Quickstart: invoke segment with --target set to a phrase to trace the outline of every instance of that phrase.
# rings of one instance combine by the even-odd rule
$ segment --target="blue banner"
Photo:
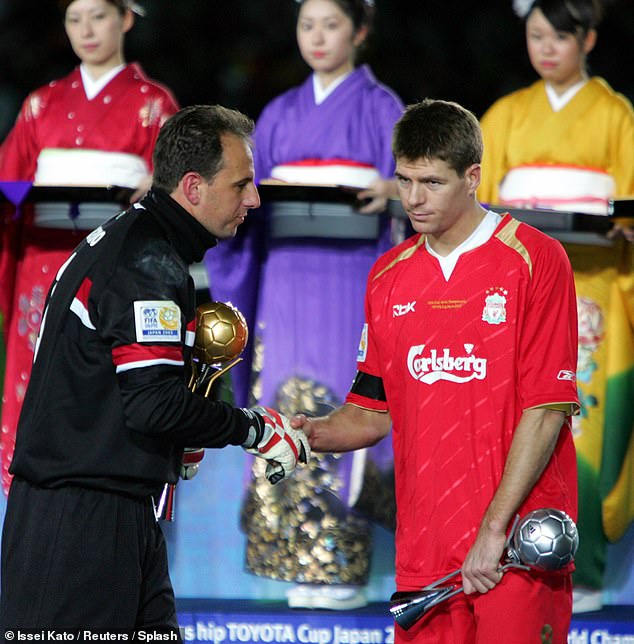
[[[179,621],[184,642],[226,643],[291,644],[391,644],[394,640],[394,624],[387,611],[387,606],[375,604],[357,611],[344,612],[322,611],[291,611],[278,602],[210,601],[206,610],[204,602],[181,600],[179,604]],[[588,617],[583,615],[573,616],[567,644],[634,644],[634,608],[630,606],[610,608]]]

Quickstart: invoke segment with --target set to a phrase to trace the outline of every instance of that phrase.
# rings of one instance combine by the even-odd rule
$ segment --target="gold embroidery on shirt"
[[[426,303],[433,309],[460,309],[467,303],[467,299],[456,300],[451,299],[447,300],[430,300]]]

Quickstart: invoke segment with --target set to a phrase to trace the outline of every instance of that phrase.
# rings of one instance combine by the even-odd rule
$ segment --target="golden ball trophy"
[[[213,382],[219,377],[237,364],[243,359],[239,356],[244,349],[248,340],[248,328],[245,318],[237,308],[228,303],[214,301],[198,306],[196,313],[196,330],[191,362],[192,374],[189,384],[189,389],[193,392],[206,385],[205,398],[209,395]]]
[[[243,360],[240,356],[248,341],[248,326],[242,313],[230,303],[213,301],[198,306],[196,312],[196,328],[191,360],[191,375],[188,386],[189,391],[196,392],[204,388],[203,397],[209,397],[213,383],[222,375]],[[183,457],[183,466],[181,470],[181,479],[191,479],[197,473],[198,465],[204,455],[204,448],[186,448]],[[176,484],[167,484],[163,492],[156,514],[168,521],[174,521],[174,500]]]

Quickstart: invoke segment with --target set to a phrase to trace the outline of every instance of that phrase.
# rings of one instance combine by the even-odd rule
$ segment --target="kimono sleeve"
[[[375,165],[383,177],[392,178],[395,166],[392,150],[392,135],[395,124],[402,115],[404,107],[399,98],[391,91],[385,90],[376,94],[374,104],[372,110],[375,120],[376,131],[377,157],[375,160]]]
[[[512,126],[512,116],[513,106],[510,97],[504,97],[492,105],[482,118],[480,122],[483,136],[482,179],[477,191],[478,199],[482,202],[488,204],[499,204],[499,187],[508,170],[507,149],[509,137],[509,131]]]
[[[40,147],[37,139],[35,123],[35,113],[41,103],[38,93],[32,93],[24,102],[13,128],[8,135],[0,148],[0,181],[30,181],[34,179]]]
[[[155,110],[157,114],[150,129],[150,141],[143,151],[142,155],[152,173],[153,169],[153,152],[158,135],[161,128],[167,120],[179,110],[179,105],[171,92],[166,89],[160,87],[154,90],[154,94],[147,102],[152,106],[147,108],[147,111]]]
[[[275,164],[273,158],[272,144],[276,125],[280,116],[279,97],[266,106],[257,121],[254,134],[254,163],[256,182],[269,178],[271,171]]]
[[[624,97],[619,96],[620,102],[615,108],[612,117],[614,124],[614,133],[609,146],[611,156],[609,172],[614,176],[616,183],[616,197],[634,196],[634,111],[630,102]]]

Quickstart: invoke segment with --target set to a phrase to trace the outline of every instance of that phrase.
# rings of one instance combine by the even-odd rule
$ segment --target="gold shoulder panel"
[[[527,249],[519,240],[516,236],[516,231],[520,224],[518,220],[511,218],[507,225],[504,226],[496,236],[499,240],[515,251],[524,259],[528,266],[530,275],[532,276],[532,261]]]
[[[391,262],[387,266],[374,276],[374,280],[378,279],[379,277],[392,268],[397,264],[402,261],[409,259],[425,241],[425,235],[420,234],[419,238],[415,245],[408,248],[401,253]]]

